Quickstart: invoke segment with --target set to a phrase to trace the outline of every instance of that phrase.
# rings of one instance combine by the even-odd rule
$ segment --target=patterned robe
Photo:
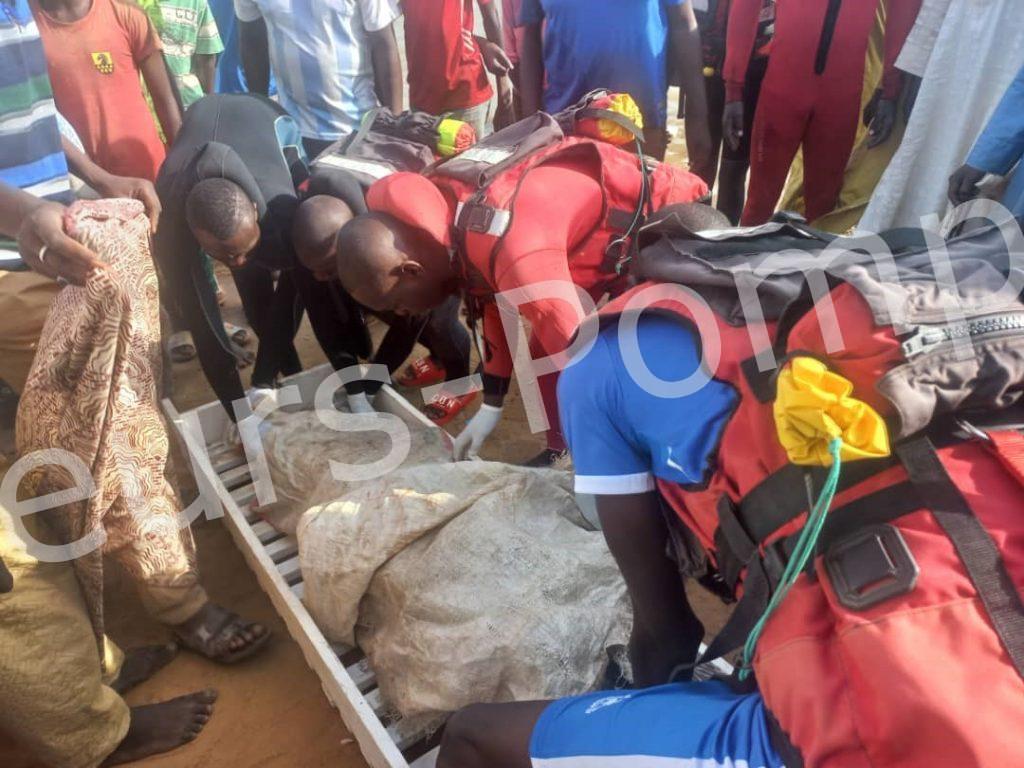
[[[169,446],[168,433],[158,404],[162,366],[158,286],[149,246],[150,226],[141,203],[129,200],[77,202],[68,209],[65,225],[67,233],[94,251],[109,268],[91,278],[84,287],[66,286],[54,300],[17,414],[17,443],[20,457],[51,447],[71,452],[87,466],[96,490],[91,497],[41,513],[60,544],[69,544],[98,529],[106,534],[103,545],[73,560],[98,640],[103,633],[103,554],[114,555],[136,580],[144,603],[153,617],[173,625],[190,617],[205,601],[194,564],[194,548],[189,528],[179,526],[178,513],[182,508],[165,475]],[[70,487],[71,477],[66,469],[52,464],[35,470],[27,480],[35,496]]]

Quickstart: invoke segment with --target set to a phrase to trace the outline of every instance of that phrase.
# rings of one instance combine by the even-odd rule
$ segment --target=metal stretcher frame
[[[256,493],[244,456],[219,442],[228,418],[218,401],[181,413],[168,398],[163,401],[163,407],[184,449],[190,453],[197,483],[215,494],[224,509],[227,528],[314,673],[319,677],[325,694],[359,744],[363,756],[372,768],[434,768],[437,755],[435,722],[428,728],[392,717],[376,685],[376,676],[360,649],[329,643],[302,603],[304,589],[296,538],[282,534],[249,510]],[[390,386],[383,386],[374,403],[378,410],[395,414],[411,425],[438,428]],[[297,385],[303,404],[311,404],[317,388],[332,371],[330,365],[323,365],[284,380],[283,385]],[[733,667],[720,659],[697,668],[694,679],[709,679],[714,673],[730,675]],[[199,424],[201,436],[186,428],[187,423]]]

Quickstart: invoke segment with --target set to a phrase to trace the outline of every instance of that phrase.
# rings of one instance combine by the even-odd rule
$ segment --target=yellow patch
[[[95,68],[102,74],[112,74],[114,71],[114,64],[112,56],[109,52],[92,52],[91,57]]]

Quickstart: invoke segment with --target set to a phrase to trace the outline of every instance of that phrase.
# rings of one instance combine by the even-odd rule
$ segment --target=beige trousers
[[[37,349],[40,337],[52,300],[60,288],[55,281],[31,271],[11,272],[0,270],[0,378],[12,387],[18,394],[22,392]]]
[[[15,533],[9,514],[0,507],[0,556],[14,577],[14,590],[0,597],[0,765],[16,765],[15,756],[27,751],[33,760],[57,768],[91,768],[100,764],[123,740],[129,727],[129,709],[123,699],[109,687],[123,660],[122,652],[107,639],[104,644],[105,660],[99,659],[91,622],[73,569],[66,563],[41,563],[28,553],[21,538]]]

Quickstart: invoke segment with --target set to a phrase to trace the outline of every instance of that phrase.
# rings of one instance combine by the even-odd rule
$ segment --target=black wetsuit
[[[154,242],[154,253],[163,286],[192,334],[203,371],[221,402],[233,416],[231,403],[244,397],[236,359],[224,329],[214,290],[204,273],[201,250],[186,221],[185,206],[188,195],[197,182],[212,178],[225,178],[238,184],[256,205],[261,233],[259,243],[244,267],[232,271],[247,319],[259,338],[259,348],[251,382],[257,386],[271,386],[279,374],[288,375],[302,369],[293,342],[302,315],[291,273],[296,261],[291,241],[291,223],[298,200],[295,187],[306,176],[304,157],[292,143],[293,122],[278,104],[257,95],[225,95],[206,96],[188,108],[180,131],[157,178],[156,186],[163,208]],[[282,270],[275,284],[273,271]]]

